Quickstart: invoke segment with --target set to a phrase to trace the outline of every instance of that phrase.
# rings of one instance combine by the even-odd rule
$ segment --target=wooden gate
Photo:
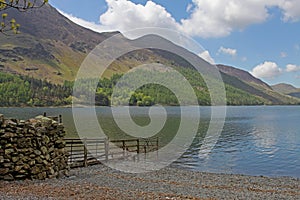
[[[113,159],[130,159],[139,160],[139,156],[142,154],[146,154],[147,152],[156,151],[159,149],[159,138],[147,139],[140,139],[142,138],[134,139],[113,140],[105,139],[86,138],[82,139],[76,138],[72,139],[70,138],[65,140],[66,144],[66,148],[69,154],[69,158],[68,162],[71,167],[86,167],[89,165],[96,164],[107,161]]]

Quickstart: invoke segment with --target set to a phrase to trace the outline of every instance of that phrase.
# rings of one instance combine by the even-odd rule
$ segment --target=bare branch
[[[30,9],[40,8],[46,4],[47,2],[48,4],[48,0],[42,0],[44,1],[36,0],[0,0],[0,12],[9,9],[15,9],[21,12],[24,12]],[[1,34],[7,35],[7,32],[11,32],[10,31],[16,34],[19,33],[19,29],[20,25],[16,23],[16,21],[15,19],[11,19],[10,22],[7,22],[6,20],[8,15],[5,13],[3,13],[2,16],[2,21],[0,21],[1,24],[0,29],[0,34],[3,33]]]
[[[48,0],[46,0],[42,1],[40,5],[37,4],[37,0],[4,0],[0,0],[0,11],[6,10],[11,8],[16,9],[21,12],[24,12],[30,9],[39,8],[40,8],[46,4],[47,2],[48,4]]]

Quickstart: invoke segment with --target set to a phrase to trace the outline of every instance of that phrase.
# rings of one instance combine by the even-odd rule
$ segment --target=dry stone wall
[[[68,159],[68,154],[65,149],[65,143],[64,139],[65,133],[63,125],[55,120],[55,118],[39,116],[34,119],[25,120],[9,119],[5,119],[1,113],[0,115],[0,179],[5,180],[34,179],[44,179],[57,177],[67,173],[69,168],[67,163]]]

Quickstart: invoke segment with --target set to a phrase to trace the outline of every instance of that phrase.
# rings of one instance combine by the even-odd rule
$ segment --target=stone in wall
[[[1,113],[0,115],[0,179],[5,180],[32,179],[39,179],[54,178],[67,173],[69,169],[68,162],[68,154],[65,148],[64,136],[65,137],[64,125],[50,118],[39,116],[34,119],[25,120],[9,119],[5,119]]]

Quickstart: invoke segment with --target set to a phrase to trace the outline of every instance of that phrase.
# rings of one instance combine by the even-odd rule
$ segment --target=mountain
[[[8,15],[15,18],[17,22],[21,24],[21,34],[6,36],[0,36],[0,71],[7,73],[31,77],[37,79],[43,79],[54,84],[58,84],[62,85],[65,81],[73,81],[82,62],[91,51],[100,43],[106,39],[118,33],[119,32],[103,33],[97,33],[75,24],[62,15],[49,4],[39,9],[36,9],[23,13],[13,10],[7,10]],[[233,105],[282,104],[295,104],[299,103],[299,99],[283,94],[279,93],[274,90],[267,84],[251,75],[247,72],[232,67],[221,65],[217,65],[220,71],[226,87],[228,104]],[[196,76],[191,64],[184,58],[164,50],[154,49],[149,48],[131,52],[124,55],[114,61],[104,75],[109,78],[116,74],[122,74],[135,67],[142,64],[157,63],[173,67],[188,77],[196,91],[200,100],[204,105],[208,104],[209,93],[201,77]],[[185,54],[190,53],[184,49],[163,38],[155,38],[156,42],[167,45]],[[154,39],[152,34],[131,42],[134,44]],[[194,54],[195,59],[202,65],[209,65]],[[119,47],[122,48],[129,40],[123,37]],[[21,78],[20,82],[27,79]]]
[[[0,36],[0,70],[17,74],[28,75],[37,78],[43,78],[55,83],[63,83],[64,80],[74,80],[76,74],[80,64],[89,52],[98,44],[115,33],[105,33],[99,34],[79,26],[75,24],[66,18],[49,5],[46,5],[39,9],[33,9],[26,12],[21,12],[11,9],[7,10],[8,18],[12,17],[16,19],[17,23],[21,23],[20,34],[7,36]]]
[[[272,86],[273,90],[274,90],[279,93],[295,97],[300,98],[300,88],[297,88],[289,84],[281,83],[280,84],[274,85]]]
[[[219,64],[217,66],[221,72],[222,72],[228,75],[232,76],[237,77],[247,83],[256,85],[266,89],[271,89],[271,88],[268,84],[257,78],[256,78],[250,74],[250,73],[243,70],[232,67]]]
[[[291,94],[289,93],[299,92],[300,90],[300,89],[293,86],[289,84],[281,83],[279,84],[273,85],[272,88],[276,91],[283,94]]]
[[[266,83],[258,79],[253,76],[248,72],[229,66],[221,65],[217,65],[220,70],[222,74],[223,80],[225,84],[231,85],[240,90],[241,90],[258,97],[264,99],[265,104],[274,104],[278,105],[283,104],[297,104],[299,103],[299,99],[297,99],[291,96],[279,93],[273,90],[271,86],[270,86]]]

